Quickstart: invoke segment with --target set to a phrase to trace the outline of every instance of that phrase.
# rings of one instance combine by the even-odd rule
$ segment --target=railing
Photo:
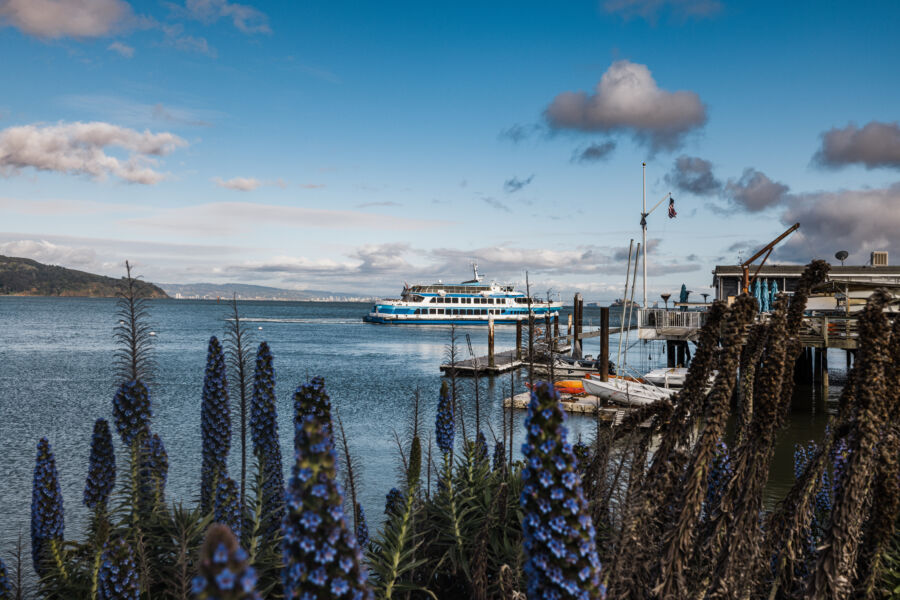
[[[682,311],[659,309],[638,309],[638,323],[640,328],[645,328],[661,330],[664,329],[698,329],[702,327],[705,322],[706,316],[706,312],[693,311]]]
[[[850,318],[846,317],[826,316],[816,316],[804,317],[801,325],[800,334],[802,340],[826,347],[850,347],[854,346],[858,337],[858,323],[855,317]]]

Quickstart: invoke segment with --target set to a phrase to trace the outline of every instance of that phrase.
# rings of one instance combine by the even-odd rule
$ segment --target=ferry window
[[[442,309],[437,309],[438,313],[442,315],[445,314],[445,309],[441,308]]]
[[[432,314],[436,314],[436,309],[429,309],[429,313]]]
[[[483,315],[487,314],[487,310],[485,309],[479,309],[481,315]]]
[[[452,303],[457,303],[459,302],[459,298],[455,297],[454,297],[451,299]]]

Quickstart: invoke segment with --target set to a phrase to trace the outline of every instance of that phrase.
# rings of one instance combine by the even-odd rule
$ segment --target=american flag
[[[670,199],[668,210],[668,214],[669,218],[675,218],[677,215],[674,204],[675,202],[674,198],[669,197],[671,198]]]

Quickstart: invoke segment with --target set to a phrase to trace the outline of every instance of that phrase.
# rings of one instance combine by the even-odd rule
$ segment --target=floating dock
[[[624,407],[604,405],[602,400],[595,396],[585,394],[581,395],[560,394],[560,407],[567,412],[596,415],[603,421],[613,426],[619,425],[628,414],[637,409],[633,407]],[[530,392],[523,392],[503,399],[503,407],[508,408],[527,409],[530,401]],[[642,423],[641,427],[647,426],[649,423]]]

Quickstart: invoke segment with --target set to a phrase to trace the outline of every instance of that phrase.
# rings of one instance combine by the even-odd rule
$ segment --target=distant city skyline
[[[598,0],[565,2],[304,3],[213,0],[0,0],[0,53],[5,59],[0,118],[0,253],[112,276],[122,275],[127,258],[148,281],[179,283],[246,283],[290,289],[334,290],[363,296],[396,295],[404,283],[467,279],[473,259],[487,278],[523,285],[526,269],[535,289],[607,301],[622,295],[629,239],[640,240],[641,162],[647,162],[647,202],[650,208],[671,191],[678,217],[669,219],[664,204],[649,217],[649,300],[686,285],[697,293],[708,292],[715,264],[734,264],[796,222],[802,225],[771,257],[775,262],[804,262],[848,250],[847,264],[865,264],[872,250],[887,250],[900,261],[900,79],[892,66],[900,62],[900,3],[730,2],[726,0]]]

